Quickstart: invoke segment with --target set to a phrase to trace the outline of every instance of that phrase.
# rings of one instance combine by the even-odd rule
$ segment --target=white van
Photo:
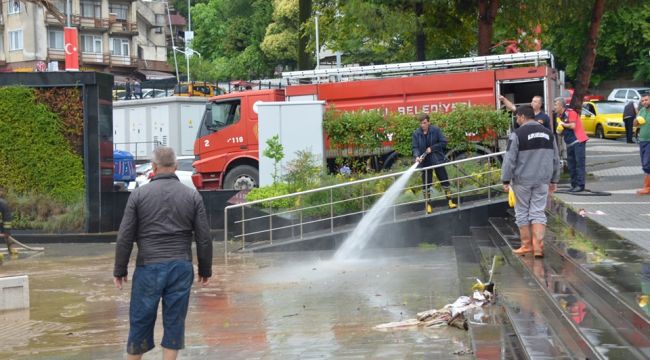
[[[607,100],[614,101],[618,101],[627,103],[629,101],[633,101],[637,105],[638,105],[640,98],[642,94],[650,91],[650,87],[643,87],[639,88],[619,88],[613,89],[607,98]]]

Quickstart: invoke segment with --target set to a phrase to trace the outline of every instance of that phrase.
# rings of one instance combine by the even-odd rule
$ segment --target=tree
[[[490,55],[490,50],[492,46],[493,26],[499,6],[499,0],[479,0],[478,19],[478,56]]]
[[[274,64],[265,54],[260,47],[273,13],[273,4],[271,0],[211,0],[210,2],[198,4],[192,8],[192,14],[193,26],[196,32],[193,42],[193,47],[215,66],[214,75],[221,80],[232,79],[247,79],[261,77],[267,77],[272,75]]]
[[[327,48],[333,51],[340,51],[344,54],[343,61],[347,63],[375,64],[457,57],[467,55],[475,44],[474,17],[475,12],[468,11],[464,1],[450,2],[442,1],[396,0],[349,0],[345,1],[321,0],[314,2],[314,9],[320,13],[320,37]],[[304,25],[308,33],[315,33],[314,25],[309,22]],[[310,48],[314,50],[314,42],[310,41]]]
[[[298,0],[274,0],[273,22],[268,25],[264,39],[260,45],[261,49],[268,58],[283,65],[287,65],[291,68],[295,67],[299,49],[299,15]]]
[[[311,18],[312,6],[312,0],[299,0],[299,25],[300,27],[298,35],[298,70],[304,70],[311,69],[311,65],[310,56],[307,50],[309,36],[306,32],[304,26]]]
[[[583,97],[587,94],[587,90],[589,86],[590,78],[596,56],[596,51],[598,40],[601,21],[605,10],[605,0],[594,0],[594,4],[592,10],[591,20],[586,42],[583,50],[576,77],[575,86],[575,90],[570,104],[573,109],[581,109]]]

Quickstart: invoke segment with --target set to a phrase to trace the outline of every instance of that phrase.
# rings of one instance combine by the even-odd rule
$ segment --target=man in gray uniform
[[[141,359],[142,355],[154,347],[153,334],[158,306],[161,298],[164,333],[161,344],[164,359],[176,359],[179,350],[184,347],[185,320],[188,308],[190,291],[194,276],[193,272],[191,248],[193,237],[196,243],[199,280],[203,286],[207,285],[212,274],[212,245],[206,213],[202,199],[198,192],[183,185],[175,174],[177,163],[173,149],[166,147],[157,147],[153,154],[153,171],[155,175],[150,183],[133,191],[128,200],[117,237],[114,273],[114,283],[119,290],[127,279],[127,267],[134,242],[137,242],[138,252],[132,287],[129,314],[130,326],[127,350],[129,360]]]
[[[520,248],[513,251],[517,254],[523,255],[533,252],[535,257],[543,257],[543,241],[547,219],[545,213],[545,209],[549,192],[555,191],[560,174],[560,165],[557,144],[551,131],[536,121],[533,108],[529,105],[517,107],[516,114],[516,121],[521,126],[510,135],[506,154],[503,162],[501,180],[507,193],[512,185],[516,199],[515,211],[516,217],[516,223],[519,228],[521,244]]]

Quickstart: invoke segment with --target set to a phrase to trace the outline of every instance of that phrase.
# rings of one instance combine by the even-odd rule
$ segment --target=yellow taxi
[[[184,82],[176,85],[174,92],[174,96],[201,96],[210,97],[226,93],[222,88],[206,82],[192,82],[190,83]]]
[[[604,138],[615,139],[625,136],[625,126],[623,120],[623,109],[625,104],[621,102],[611,101],[584,101],[582,111],[581,118],[585,132],[589,135],[593,135],[599,138]]]

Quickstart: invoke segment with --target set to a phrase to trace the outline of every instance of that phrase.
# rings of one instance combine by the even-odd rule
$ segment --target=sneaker
[[[584,187],[580,186],[576,186],[572,188],[568,191],[574,193],[580,192],[583,192],[584,191]]]

